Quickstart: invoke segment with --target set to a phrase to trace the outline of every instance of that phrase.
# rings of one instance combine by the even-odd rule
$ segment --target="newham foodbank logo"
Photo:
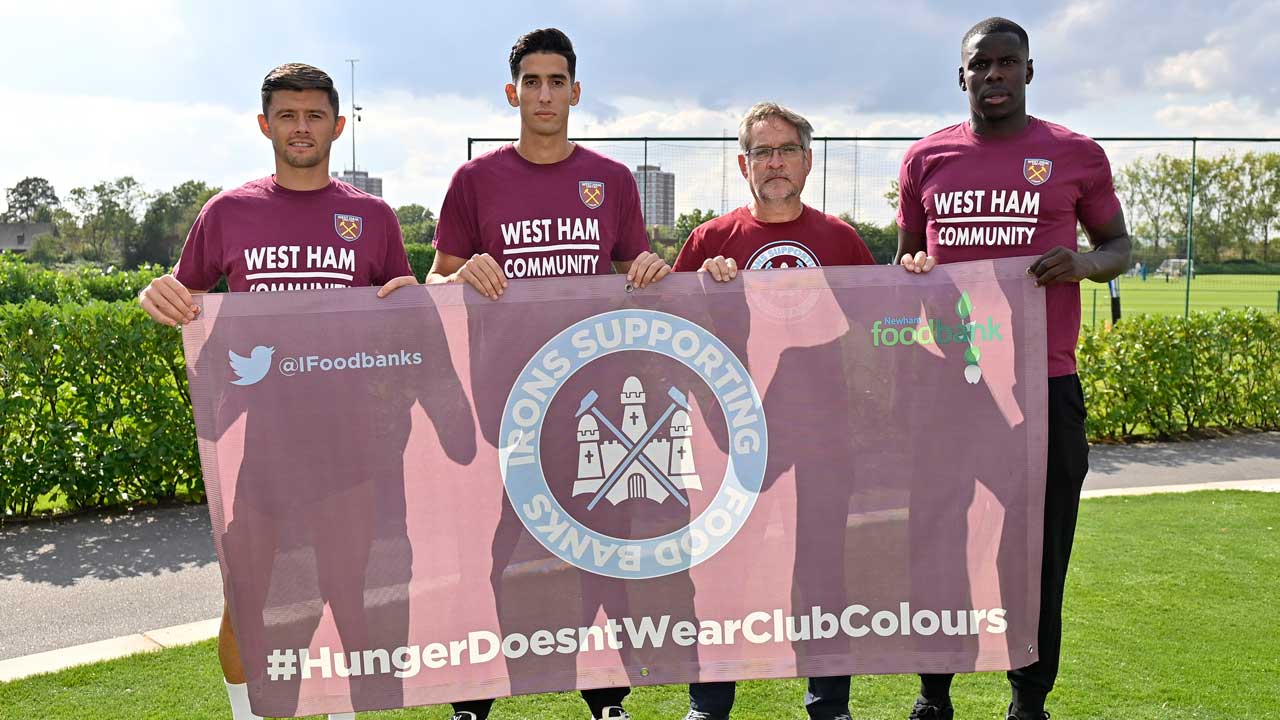
[[[969,295],[964,291],[954,308],[960,322],[954,325],[934,319],[925,320],[920,317],[887,317],[872,324],[871,331],[873,346],[878,348],[899,346],[964,343],[968,345],[964,354],[966,365],[964,372],[965,381],[976,385],[982,378],[980,362],[982,354],[978,344],[1003,341],[1001,326],[990,314],[984,323],[971,321],[973,308]]]
[[[763,480],[767,456],[767,429],[761,400],[753,381],[734,353],[709,331],[683,318],[656,311],[629,308],[584,319],[556,335],[532,356],[512,387],[501,420],[499,458],[506,493],[528,531],[548,550],[567,563],[594,574],[631,579],[660,577],[696,566],[724,548],[742,526],[755,503]],[[697,428],[698,417],[723,424],[728,445],[723,450]],[[710,462],[713,479],[694,463],[695,452]],[[648,521],[661,515],[666,525]]]

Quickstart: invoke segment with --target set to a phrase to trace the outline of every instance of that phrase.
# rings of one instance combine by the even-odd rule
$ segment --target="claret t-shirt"
[[[673,269],[678,272],[699,270],[706,259],[719,256],[732,257],[741,269],[757,270],[793,267],[810,267],[875,264],[872,255],[854,228],[846,222],[805,205],[796,219],[787,222],[769,223],[756,219],[748,207],[740,207],[727,214],[710,220],[695,228],[681,250]]]
[[[1077,221],[1096,228],[1110,221],[1122,209],[1114,189],[1109,162],[1102,148],[1091,139],[1063,127],[1031,117],[1023,133],[1007,138],[988,138],[975,134],[967,121],[939,131],[915,143],[906,153],[900,171],[899,227],[908,232],[926,234],[928,252],[942,263],[1041,254],[1056,246],[1077,250]],[[1047,348],[1049,377],[1076,373],[1075,348],[1079,334],[1081,309],[1077,282],[1046,287]]]
[[[484,252],[492,256],[509,279],[613,273],[611,261],[630,261],[649,248],[635,180],[626,166],[578,144],[567,158],[556,163],[538,164],[524,159],[510,144],[469,161],[455,172],[443,202],[434,241],[437,251],[465,259]]]
[[[210,290],[224,275],[232,292],[358,287],[380,285],[393,278],[411,274],[396,214],[383,200],[334,179],[326,187],[309,192],[284,189],[270,175],[214,196],[202,209],[189,234],[173,274],[180,283],[193,290]]]

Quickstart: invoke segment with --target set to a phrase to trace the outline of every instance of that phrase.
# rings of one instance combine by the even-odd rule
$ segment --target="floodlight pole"
[[[352,108],[351,115],[352,164],[351,170],[353,175],[353,182],[356,169],[356,125],[358,122],[358,108],[355,101],[355,63],[359,62],[359,59],[346,59],[351,67],[351,92],[350,107]]]

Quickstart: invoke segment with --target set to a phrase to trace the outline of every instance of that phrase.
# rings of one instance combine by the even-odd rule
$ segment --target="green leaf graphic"
[[[957,301],[956,311],[959,317],[964,318],[968,317],[972,310],[972,304],[967,292],[963,292],[958,302]]]
[[[970,364],[977,364],[981,356],[981,352],[977,346],[971,345],[966,351],[965,356],[966,362]]]

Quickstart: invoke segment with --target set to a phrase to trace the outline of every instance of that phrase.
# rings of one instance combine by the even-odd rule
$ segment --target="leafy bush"
[[[32,299],[54,304],[69,302],[80,303],[96,300],[110,302],[134,300],[138,292],[153,279],[168,271],[159,265],[143,266],[136,270],[120,271],[111,268],[104,270],[94,267],[84,267],[65,272],[50,270],[8,254],[0,254],[0,304],[22,303]]]
[[[419,282],[423,282],[434,261],[435,250],[432,245],[425,243],[406,243],[405,247],[410,265]]]
[[[1088,429],[1091,439],[1118,439],[1138,434],[1164,436],[1212,427],[1235,428],[1280,428],[1280,314],[1254,310],[1193,313],[1190,318],[1167,316],[1141,316],[1125,320],[1110,330],[1085,327],[1077,358],[1089,408]]]
[[[1252,260],[1236,260],[1220,263],[1212,263],[1198,262],[1195,266],[1195,271],[1198,275],[1221,274],[1274,275],[1280,275],[1280,262],[1263,262]]]
[[[6,514],[30,515],[39,498],[53,492],[72,509],[103,506],[139,500],[174,499],[179,484],[203,493],[179,334],[150,321],[134,301],[51,304],[39,301],[0,306],[0,403],[0,505]]]

